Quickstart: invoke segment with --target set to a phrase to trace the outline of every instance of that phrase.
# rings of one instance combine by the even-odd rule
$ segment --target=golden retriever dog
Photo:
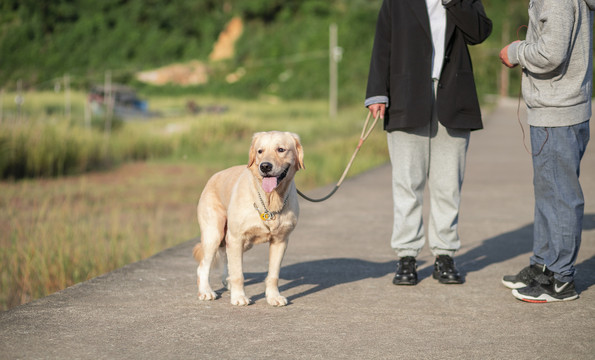
[[[288,300],[280,294],[278,287],[279,272],[290,234],[297,224],[299,209],[294,177],[297,171],[304,168],[303,159],[303,150],[298,135],[287,132],[273,131],[254,133],[249,153],[249,161],[247,166],[243,165],[232,167],[219,172],[212,176],[207,183],[200,197],[197,208],[198,221],[201,231],[201,242],[194,247],[193,254],[199,264],[197,271],[198,296],[200,300],[214,300],[217,296],[209,284],[209,276],[212,265],[218,251],[224,267],[223,282],[231,292],[231,304],[241,306],[250,305],[250,300],[244,292],[243,253],[256,244],[269,243],[269,258],[268,273],[265,283],[265,293],[268,304],[275,306],[285,306]]]

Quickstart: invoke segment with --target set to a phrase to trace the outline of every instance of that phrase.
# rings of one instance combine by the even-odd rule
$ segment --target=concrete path
[[[245,255],[246,289],[254,304],[247,307],[231,307],[228,292],[220,289],[221,299],[202,303],[196,298],[195,263],[190,253],[195,241],[187,242],[139,262],[41,299],[0,314],[0,359],[205,359],[209,358],[286,359],[461,359],[593,359],[595,352],[595,144],[591,144],[583,161],[581,178],[587,203],[582,246],[577,263],[578,273],[576,284],[581,298],[567,303],[529,304],[516,300],[500,282],[502,275],[515,273],[528,264],[531,247],[533,203],[531,159],[524,149],[514,101],[507,100],[485,118],[485,129],[472,134],[459,228],[464,245],[455,260],[467,279],[463,285],[441,285],[431,278],[433,259],[427,248],[418,259],[421,282],[415,287],[392,286],[395,257],[389,246],[392,211],[390,183],[390,166],[386,165],[346,181],[334,197],[323,203],[302,202],[300,222],[292,237],[281,273],[281,291],[291,302],[284,308],[271,308],[263,297],[268,246],[257,246]],[[325,195],[330,187],[308,193],[312,196]],[[211,278],[218,285],[218,272]]]

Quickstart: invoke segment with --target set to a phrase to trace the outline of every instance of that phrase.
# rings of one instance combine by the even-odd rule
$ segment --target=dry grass
[[[145,258],[161,250],[199,235],[195,217],[195,208],[205,174],[195,165],[173,165],[137,163],[125,165],[112,172],[86,175],[58,180],[29,180],[16,183],[0,183],[0,258],[2,265],[0,272],[0,308],[5,309],[40,297],[138,260]]]

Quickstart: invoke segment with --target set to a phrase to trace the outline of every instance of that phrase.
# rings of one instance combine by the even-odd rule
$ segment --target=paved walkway
[[[401,358],[530,359],[592,359],[595,353],[595,144],[591,144],[583,161],[582,181],[587,202],[583,243],[577,264],[579,300],[566,303],[530,304],[517,301],[500,283],[500,276],[516,272],[526,265],[531,248],[533,200],[530,156],[525,152],[516,115],[516,101],[503,101],[498,109],[485,118],[485,130],[472,134],[459,228],[464,245],[455,260],[467,279],[463,285],[441,285],[431,278],[433,258],[426,248],[419,258],[420,283],[415,287],[392,286],[395,257],[389,246],[392,210],[390,187],[390,166],[384,166],[346,181],[334,197],[323,203],[302,203],[300,222],[292,237],[281,273],[281,291],[291,302],[286,308],[273,308],[267,304],[263,294],[267,246],[257,246],[245,255],[246,291],[255,304],[242,308],[229,305],[229,292],[222,292],[221,298],[212,302],[201,302],[196,298],[195,263],[190,252],[195,241],[190,241],[139,262],[44,298],[0,314],[0,359],[204,359],[208,358],[289,359],[397,359]],[[311,192],[311,196],[325,195],[329,187]]]

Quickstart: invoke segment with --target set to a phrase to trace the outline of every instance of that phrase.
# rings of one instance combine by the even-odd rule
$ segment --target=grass
[[[137,163],[123,166],[113,171],[60,179],[40,180],[26,180],[15,183],[1,183],[0,188],[0,230],[3,235],[0,239],[0,260],[3,265],[0,271],[0,283],[2,287],[0,302],[4,309],[40,297],[146,257],[198,234],[194,213],[197,184],[196,179],[201,177],[200,168],[189,166],[142,164]]]
[[[296,175],[296,184],[302,191],[338,181],[358,142],[366,111],[360,105],[341,109],[337,119],[329,119],[326,102],[299,101],[285,102],[270,98],[255,102],[220,98],[201,98],[197,103],[205,108],[214,105],[228,107],[224,113],[201,112],[195,115],[185,113],[186,96],[149,98],[151,109],[169,115],[155,120],[125,122],[113,132],[106,148],[104,134],[96,129],[86,128],[83,121],[84,94],[72,94],[72,116],[70,120],[63,117],[63,95],[51,93],[27,94],[21,118],[17,119],[9,101],[14,96],[4,94],[3,113],[0,129],[0,150],[0,164],[6,163],[11,151],[21,150],[20,164],[38,164],[33,176],[19,180],[9,179],[0,182],[0,307],[4,310],[35,299],[141,259],[199,235],[195,212],[196,204],[204,183],[212,173],[232,165],[246,163],[251,136],[254,132],[272,130],[294,131],[300,135],[304,147],[306,169]],[[379,124],[361,149],[349,174],[354,175],[388,161],[385,136]],[[49,173],[38,169],[55,169]]]

